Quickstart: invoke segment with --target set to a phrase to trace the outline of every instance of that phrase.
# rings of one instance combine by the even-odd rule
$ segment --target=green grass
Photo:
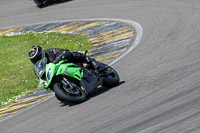
[[[44,48],[44,50],[52,48],[59,48],[68,49],[71,51],[82,51],[90,49],[92,45],[88,38],[78,35],[63,34],[54,32],[46,33],[34,33],[30,32],[22,35],[6,36],[0,36],[0,107],[4,107],[9,100],[10,99],[14,99],[14,97],[21,95],[27,95],[27,91],[29,93],[37,89],[38,89],[38,80],[34,74],[33,69],[33,65],[29,59],[28,54],[29,49],[34,45],[38,45]]]

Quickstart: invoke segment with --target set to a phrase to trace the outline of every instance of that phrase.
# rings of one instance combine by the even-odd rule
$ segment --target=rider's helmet
[[[41,60],[42,56],[42,55],[44,52],[43,48],[39,46],[36,45],[32,47],[29,52],[29,58],[34,65],[37,61]]]

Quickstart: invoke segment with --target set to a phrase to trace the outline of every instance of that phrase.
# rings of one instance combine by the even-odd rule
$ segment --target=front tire
[[[62,101],[66,101],[78,103],[82,102],[86,100],[86,95],[84,91],[78,86],[76,87],[79,87],[79,92],[81,92],[77,95],[73,95],[67,92],[63,89],[64,85],[60,82],[56,82],[58,83],[55,83],[54,88],[53,86],[55,93],[55,94],[58,100]]]
[[[61,99],[55,92],[55,96],[59,101],[63,102],[65,100]]]

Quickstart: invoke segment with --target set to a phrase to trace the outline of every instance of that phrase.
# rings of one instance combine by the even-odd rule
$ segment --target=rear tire
[[[119,83],[120,78],[119,77],[118,73],[111,67],[107,65],[108,69],[104,71],[106,72],[104,73],[110,73],[108,75],[103,77],[103,86],[108,87],[113,87],[118,85]]]
[[[41,0],[34,0],[34,1],[39,8],[42,8],[43,6],[43,1]]]
[[[58,100],[62,101],[66,101],[78,103],[82,102],[86,100],[86,95],[84,91],[79,87],[80,88],[79,91],[80,91],[79,95],[72,95],[67,92],[63,89],[63,87],[62,83],[58,82],[56,84],[55,82],[54,88],[53,86],[55,93],[55,94]]]

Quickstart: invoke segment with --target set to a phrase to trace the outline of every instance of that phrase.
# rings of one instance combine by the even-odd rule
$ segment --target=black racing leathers
[[[89,62],[86,55],[84,54],[82,54],[78,52],[71,52],[67,49],[51,48],[53,49],[49,49],[45,50],[46,55],[48,62],[58,63],[60,60],[64,59],[68,59],[69,62],[78,63],[85,63],[83,62],[87,63]]]

